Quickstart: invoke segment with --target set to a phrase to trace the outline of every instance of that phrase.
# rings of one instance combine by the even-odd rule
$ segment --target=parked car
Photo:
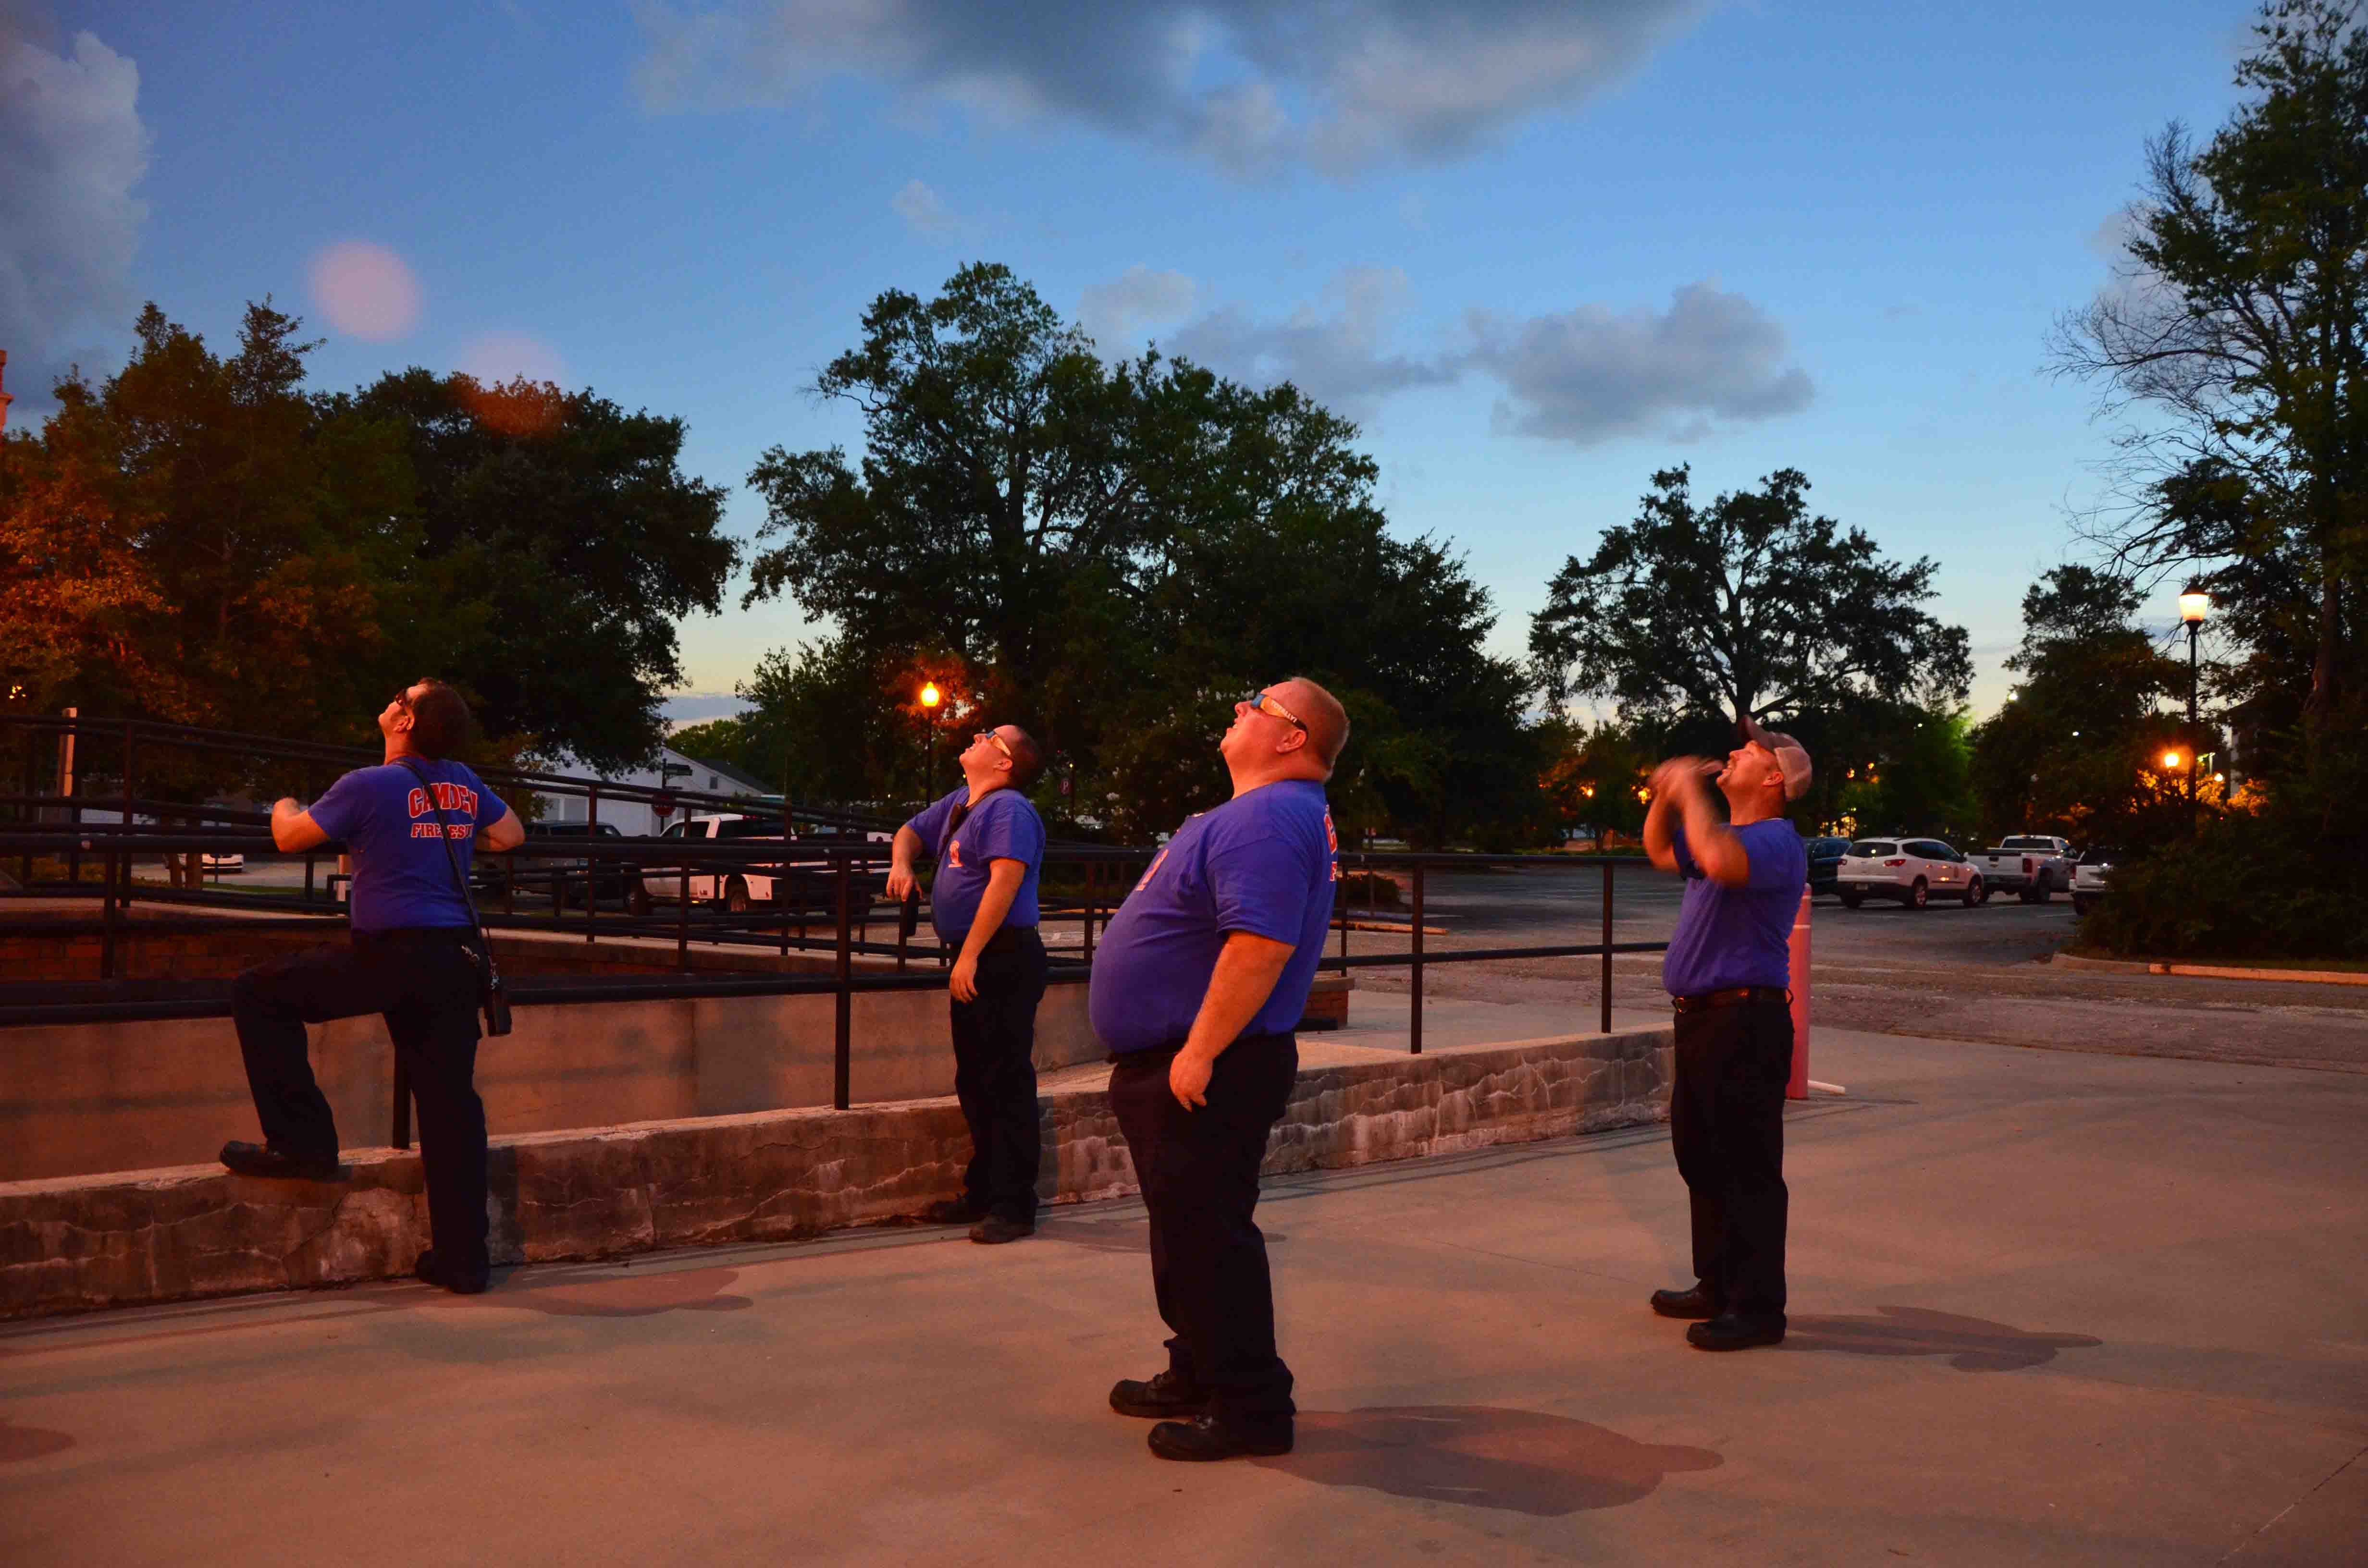
[[[649,905],[639,867],[627,862],[602,859],[596,866],[592,857],[478,855],[472,861],[472,886],[482,897],[507,898],[514,890],[550,897],[556,908],[580,906],[587,895],[601,901],[621,903],[632,915],[647,914]],[[529,841],[575,840],[588,844],[624,838],[614,823],[529,823],[526,824]]]
[[[874,831],[863,834],[803,835],[785,841],[779,819],[721,813],[690,818],[666,829],[661,841],[691,845],[729,841],[786,843],[782,862],[701,867],[694,858],[673,864],[653,863],[643,871],[643,883],[650,899],[671,902],[713,903],[737,912],[763,903],[810,908],[828,907],[836,899],[833,862],[825,858],[796,858],[799,846],[877,846],[880,863],[877,869],[858,878],[855,896],[867,901],[884,892],[891,834]]]
[[[2109,873],[2123,853],[2118,847],[2106,846],[2092,846],[2081,853],[2073,869],[2071,894],[2076,915],[2086,915],[2109,890]]]
[[[2078,853],[2064,838],[2049,835],[2024,835],[2004,837],[1998,846],[1973,858],[1991,890],[2014,892],[2026,903],[2046,903],[2055,891],[2067,891],[2071,888],[2073,862]]]
[[[243,852],[220,853],[201,852],[199,858],[200,871],[211,873],[243,873],[245,867]]]
[[[1989,892],[1981,875],[1964,855],[1943,842],[1927,838],[1885,837],[1857,840],[1850,845],[1838,868],[1837,891],[1845,908],[1856,909],[1869,897],[1896,899],[1909,909],[1922,909],[1934,897],[1951,897],[1971,906],[1985,902]]]
[[[1850,846],[1850,841],[1841,838],[1822,836],[1809,839],[1805,844],[1808,864],[1808,887],[1812,896],[1836,893],[1839,866]]]

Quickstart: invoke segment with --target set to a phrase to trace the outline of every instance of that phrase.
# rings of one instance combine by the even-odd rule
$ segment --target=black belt
[[[1672,1002],[1675,1012],[1683,1013],[1761,1003],[1782,1002],[1789,1005],[1792,994],[1784,987],[1748,986],[1709,992],[1689,996],[1673,995]]]
[[[1133,1051],[1110,1053],[1107,1060],[1113,1064],[1143,1064],[1170,1061],[1185,1047],[1187,1040],[1180,1039]],[[1253,1046],[1278,1041],[1295,1041],[1294,1031],[1280,1031],[1271,1033],[1242,1034],[1226,1048],[1228,1051],[1246,1046]]]

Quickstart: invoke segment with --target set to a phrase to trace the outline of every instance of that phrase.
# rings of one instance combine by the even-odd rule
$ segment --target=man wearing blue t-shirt
[[[1786,1328],[1784,1260],[1789,1195],[1782,1175],[1783,1104],[1793,1053],[1788,944],[1808,874],[1804,843],[1782,812],[1809,786],[1812,764],[1801,743],[1740,716],[1744,743],[1720,765],[1696,757],[1671,758],[1656,770],[1643,839],[1655,865],[1686,878],[1680,912],[1665,957],[1664,984],[1673,997],[1676,1070],[1670,1109],[1676,1163],[1689,1189],[1694,1287],[1654,1292],[1650,1305],[1661,1315],[1692,1320],[1687,1340],[1703,1350],[1731,1350],[1782,1342]],[[1727,803],[1723,824],[1707,793],[1713,781]]]
[[[473,847],[507,852],[524,839],[524,826],[466,766],[449,758],[466,740],[470,713],[460,693],[439,681],[423,680],[398,693],[377,718],[384,740],[383,765],[348,771],[306,811],[290,798],[275,802],[271,823],[276,847],[292,855],[340,839],[354,867],[349,893],[350,944],[320,949],[247,970],[233,983],[233,1012],[265,1142],[233,1141],[222,1150],[222,1164],[244,1176],[330,1181],[338,1174],[338,1141],[331,1110],[307,1059],[308,1024],[381,1012],[395,1050],[406,1068],[416,1103],[432,1244],[416,1262],[417,1277],[458,1293],[476,1293],[487,1285],[487,1140],[483,1105],[473,1086],[479,978],[472,915],[454,873],[464,879]]]
[[[1201,1460],[1288,1452],[1293,1441],[1292,1376],[1276,1351],[1271,1285],[1263,1237],[1253,1219],[1268,1135],[1287,1107],[1298,1067],[1294,1028],[1303,1015],[1333,912],[1338,847],[1323,789],[1349,732],[1342,706],[1315,682],[1297,677],[1249,694],[1219,744],[1235,791],[1229,802],[1189,819],[1163,848],[1111,920],[1092,970],[1089,1006],[1093,1029],[1113,1055],[1110,1096],[1148,1211],[1153,1281],[1158,1311],[1170,1330],[1168,1368],[1149,1380],[1118,1381],[1109,1401],[1120,1414],[1162,1419],[1149,1432],[1150,1448],[1163,1459]]]
[[[956,1092],[973,1145],[962,1198],[932,1204],[928,1217],[941,1224],[972,1221],[971,1240],[995,1245],[1033,1234],[1042,1137],[1033,1052],[1035,1014],[1047,984],[1048,960],[1039,935],[1038,886],[1046,833],[1026,790],[1042,771],[1041,751],[1023,729],[1006,725],[979,733],[960,758],[964,784],[902,824],[894,836],[888,894],[901,900],[915,889],[915,858],[927,850],[938,858],[931,892],[932,923],[943,945],[956,953],[949,981]]]

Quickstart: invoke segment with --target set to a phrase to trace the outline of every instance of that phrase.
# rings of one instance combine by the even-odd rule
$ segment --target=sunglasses
[[[1016,762],[1016,757],[1009,745],[997,732],[990,730],[976,733],[973,738],[975,742],[992,742],[1003,754],[1007,759]]]
[[[1254,690],[1239,699],[1239,704],[1290,723],[1303,733],[1308,732],[1305,723],[1272,697],[1262,690]]]

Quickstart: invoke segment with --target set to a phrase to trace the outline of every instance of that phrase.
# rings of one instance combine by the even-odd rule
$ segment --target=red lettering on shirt
[[[476,791],[456,784],[438,782],[432,785],[436,801],[431,804],[427,791],[416,787],[409,791],[406,802],[407,815],[416,818],[424,816],[439,808],[448,812],[466,812],[473,821],[479,815],[479,797]],[[452,836],[462,836],[456,829]]]
[[[406,803],[407,815],[414,818],[427,814],[428,808],[426,792],[421,789],[415,787],[409,792]]]
[[[948,840],[947,852],[949,863],[951,868],[960,869],[963,864],[961,856],[961,846],[959,837]]]
[[[1135,891],[1139,891],[1148,883],[1159,869],[1167,857],[1168,848],[1163,847],[1135,885]]]

